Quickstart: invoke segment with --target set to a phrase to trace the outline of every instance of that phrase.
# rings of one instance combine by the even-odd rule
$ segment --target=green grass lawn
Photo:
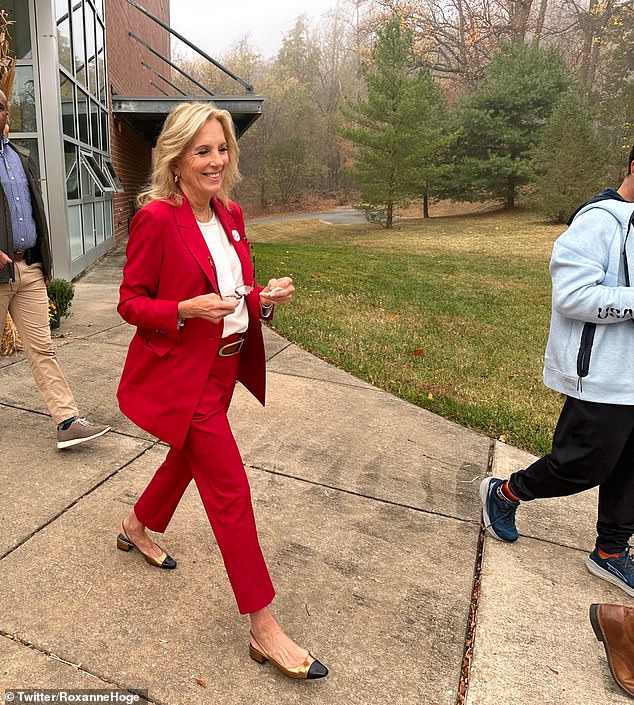
[[[292,275],[297,291],[294,301],[277,311],[272,328],[296,344],[348,372],[419,406],[538,455],[548,451],[562,398],[542,385],[542,358],[548,332],[551,290],[548,265],[552,243],[563,228],[542,223],[534,213],[496,213],[399,221],[392,232],[372,224],[360,226],[332,226],[315,221],[294,221],[253,224],[247,231],[256,253],[258,278],[262,284],[273,276]]]

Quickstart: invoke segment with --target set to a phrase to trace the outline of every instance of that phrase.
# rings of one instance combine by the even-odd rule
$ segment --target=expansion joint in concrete
[[[88,496],[142,456],[157,445],[160,441],[148,441],[149,445],[143,449],[128,461],[111,472],[89,488],[87,490],[64,507],[42,524],[37,527],[13,546],[0,555],[0,561],[8,556],[62,516],[83,499]]]
[[[485,531],[483,526],[481,526],[478,537],[470,603],[467,624],[464,649],[456,705],[464,705],[468,691],[470,672],[476,638],[477,616],[481,586],[481,576],[484,547]],[[487,476],[491,474],[493,466],[495,447],[495,440],[491,439],[489,447],[487,466]]]
[[[477,523],[472,520],[457,516],[427,509],[421,507],[374,496],[328,484],[314,481],[298,476],[272,469],[264,465],[258,465],[250,464],[246,467],[269,474],[300,482],[317,487],[383,504],[397,507],[428,515],[449,519],[468,524],[472,524]]]
[[[291,347],[292,343],[289,342],[278,350],[272,355],[269,357],[267,357],[267,363],[269,362],[286,350],[290,347]]]
[[[24,407],[14,404],[10,404],[6,402],[2,402],[0,405],[5,408],[10,409],[36,414],[45,417],[51,417],[47,412],[41,411],[26,407]]]
[[[27,640],[23,639],[0,628],[0,636],[7,638],[14,642],[39,654],[68,666],[79,672],[98,680],[105,686],[112,689],[122,690],[133,695],[139,695],[141,698],[141,703],[146,702],[155,705],[166,705],[163,701],[157,700],[147,697],[137,689],[124,686],[87,669],[80,664],[76,664],[59,656],[44,648]]]

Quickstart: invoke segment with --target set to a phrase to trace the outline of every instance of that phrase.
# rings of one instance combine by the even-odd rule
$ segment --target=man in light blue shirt
[[[4,135],[8,114],[7,97],[0,90],[0,332],[9,311],[18,330],[38,389],[57,427],[57,447],[62,449],[97,438],[109,431],[109,426],[92,424],[80,417],[72,392],[60,368],[52,345],[48,316],[48,300],[46,281],[51,273],[52,266],[45,210],[33,164],[25,150],[13,145]]]

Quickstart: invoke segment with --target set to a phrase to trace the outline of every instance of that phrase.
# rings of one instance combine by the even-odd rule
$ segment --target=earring
[[[174,174],[174,182],[177,183],[179,179],[179,176],[176,174]]]

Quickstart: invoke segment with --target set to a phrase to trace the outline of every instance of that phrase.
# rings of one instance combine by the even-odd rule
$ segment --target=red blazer
[[[221,342],[223,326],[200,318],[187,319],[183,328],[178,328],[177,302],[202,294],[219,293],[213,261],[187,199],[178,208],[165,201],[155,201],[142,208],[132,220],[120,293],[118,311],[124,320],[138,328],[130,344],[117,394],[120,410],[137,425],[172,446],[182,448],[201,393]],[[265,357],[260,318],[259,292],[263,287],[257,287],[247,298],[249,325],[240,355],[238,380],[263,404],[265,399]],[[228,208],[213,198],[213,208],[240,260],[245,284],[251,284],[254,276],[242,212],[237,204],[230,202]]]

